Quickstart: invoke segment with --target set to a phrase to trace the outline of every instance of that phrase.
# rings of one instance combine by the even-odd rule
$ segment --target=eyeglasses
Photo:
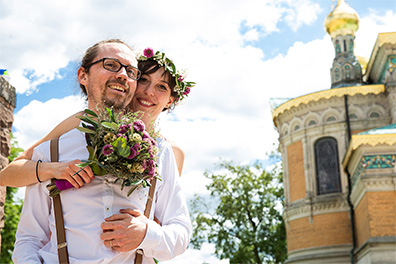
[[[124,67],[129,78],[133,79],[134,80],[138,80],[141,76],[141,71],[137,68],[133,66],[129,65],[125,65],[118,61],[118,60],[110,58],[103,58],[101,59],[96,61],[89,64],[84,68],[88,70],[92,65],[93,65],[99,62],[103,62],[103,68],[109,71],[113,72],[117,72],[123,67]]]

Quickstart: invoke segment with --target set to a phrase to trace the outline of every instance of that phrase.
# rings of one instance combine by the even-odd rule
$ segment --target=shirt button
[[[109,208],[107,206],[106,211],[109,211]]]

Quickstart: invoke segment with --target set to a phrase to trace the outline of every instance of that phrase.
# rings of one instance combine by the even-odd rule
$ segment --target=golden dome
[[[362,74],[365,74],[368,62],[368,59],[366,57],[356,56],[356,57],[362,68]]]
[[[338,0],[337,5],[334,9],[326,18],[324,23],[327,33],[333,38],[338,35],[345,35],[350,34],[354,36],[356,31],[358,30],[359,22],[359,17],[356,11],[346,4],[344,0]]]

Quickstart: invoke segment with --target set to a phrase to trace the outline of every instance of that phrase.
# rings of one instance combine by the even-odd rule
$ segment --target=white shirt
[[[94,180],[79,189],[72,188],[61,192],[61,198],[70,263],[133,263],[135,256],[135,250],[119,253],[105,246],[100,237],[102,230],[100,226],[104,219],[114,214],[120,214],[119,209],[130,208],[144,212],[149,188],[140,188],[127,197],[128,187],[121,191],[120,183],[112,183],[115,178],[109,174],[105,176],[96,176]],[[144,251],[143,263],[154,263],[153,256],[158,260],[167,260],[181,254],[186,250],[191,234],[191,224],[185,199],[178,181],[178,171],[171,147],[166,141],[158,139],[160,151],[158,158],[158,171],[163,181],[157,181],[155,194],[150,216],[153,220],[154,214],[163,226],[156,224],[152,219],[148,221],[146,236],[138,248]],[[27,187],[20,221],[17,229],[15,246],[13,254],[13,263],[58,263],[56,232],[53,205],[46,188],[49,181],[39,184],[35,184]],[[74,129],[60,137],[59,144],[59,162],[66,162],[76,159],[84,160],[88,158],[84,133]],[[44,162],[50,161],[50,145],[48,141],[34,149],[33,160],[40,159]]]

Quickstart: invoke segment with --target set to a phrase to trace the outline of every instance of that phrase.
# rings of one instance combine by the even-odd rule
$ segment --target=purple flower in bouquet
[[[137,143],[135,143],[133,147],[138,153],[141,149],[141,145]]]
[[[158,145],[156,140],[154,138],[150,138],[151,140],[151,144],[155,146],[157,146]]]
[[[143,121],[139,120],[136,120],[133,124],[134,129],[139,132],[143,132],[145,129],[145,123],[144,125]]]
[[[126,158],[128,159],[132,159],[138,155],[138,153],[132,146],[130,149],[130,155]]]
[[[118,133],[117,136],[117,138],[122,137],[124,137],[127,141],[128,137],[127,136],[121,133]]]
[[[128,131],[130,127],[127,125],[123,125],[125,124],[121,125],[118,132],[122,134],[124,134]]]
[[[145,139],[149,139],[150,137],[149,133],[147,131],[143,131],[142,135],[143,141]]]
[[[102,150],[102,153],[106,156],[111,155],[114,151],[114,147],[112,145],[108,144],[104,146]]]

